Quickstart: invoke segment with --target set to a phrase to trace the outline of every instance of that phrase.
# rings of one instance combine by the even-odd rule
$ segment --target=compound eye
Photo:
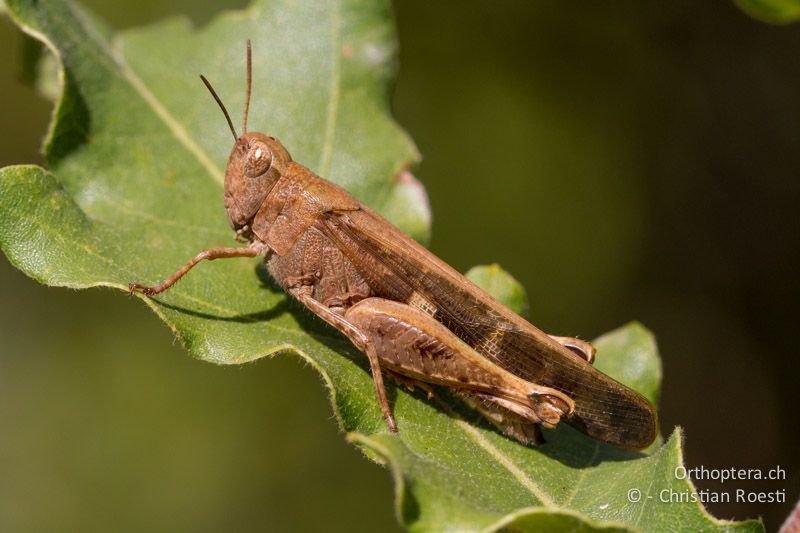
[[[254,142],[249,148],[246,161],[245,173],[248,177],[253,178],[257,177],[265,173],[270,167],[272,159],[272,155],[270,150],[264,143],[258,142]]]

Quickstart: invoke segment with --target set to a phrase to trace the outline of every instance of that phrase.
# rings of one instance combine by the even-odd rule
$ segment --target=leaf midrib
[[[177,119],[172,114],[128,63],[124,55],[124,45],[121,35],[116,34],[113,46],[87,22],[83,13],[76,9],[68,0],[65,5],[92,41],[94,41],[119,70],[119,73],[165,125],[179,143],[183,145],[206,170],[218,185],[224,184],[224,172],[212,161],[210,157],[193,138],[186,127]],[[336,1],[330,12],[331,36],[330,44],[332,65],[328,90],[328,99],[323,140],[320,152],[320,162],[318,167],[322,176],[329,173],[339,115],[339,105],[341,98],[341,60],[338,48],[341,38],[341,1]],[[109,71],[114,72],[108,65]]]
[[[333,147],[337,123],[339,106],[341,94],[341,54],[339,49],[341,37],[341,1],[335,1],[331,11],[331,38],[330,42],[332,67],[326,115],[326,121],[323,139],[323,143],[318,168],[321,176],[329,175],[331,161],[333,153]]]

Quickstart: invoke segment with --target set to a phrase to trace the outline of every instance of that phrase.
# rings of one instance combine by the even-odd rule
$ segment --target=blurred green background
[[[549,332],[591,338],[635,318],[656,333],[664,361],[662,431],[685,427],[687,467],[785,467],[788,479],[784,482],[727,484],[724,489],[787,489],[786,504],[717,504],[708,507],[720,518],[764,516],[769,529],[776,529],[799,495],[800,464],[796,385],[800,371],[794,335],[798,322],[800,119],[800,26],[770,26],[749,18],[728,2],[658,1],[601,3],[400,1],[395,4],[401,47],[400,72],[393,103],[396,117],[417,142],[425,159],[415,172],[428,188],[434,215],[432,250],[462,271],[477,263],[499,262],[528,288],[533,322]],[[221,529],[306,530],[396,530],[389,472],[371,464],[338,433],[320,378],[296,358],[282,357],[237,368],[217,367],[190,359],[142,303],[110,290],[71,291],[41,287],[15,270],[0,258],[0,530],[216,531]],[[0,24],[0,91],[3,108],[0,165],[43,161],[37,150],[49,120],[50,104],[21,81],[22,35],[5,18]],[[125,28],[183,12],[201,25],[221,9],[244,6],[242,0],[218,3],[94,0],[85,3],[116,27]],[[720,489],[714,482],[698,482],[700,488]]]

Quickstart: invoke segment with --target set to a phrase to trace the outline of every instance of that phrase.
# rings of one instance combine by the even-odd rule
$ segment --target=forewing
[[[357,267],[373,289],[375,295],[421,307],[477,351],[503,368],[529,381],[556,389],[570,396],[575,401],[576,409],[567,422],[596,439],[621,447],[637,449],[647,446],[655,439],[657,428],[656,412],[643,397],[607,376],[508,309],[435,256],[373,212],[364,209],[356,212],[326,214],[320,219],[321,229],[334,241]]]

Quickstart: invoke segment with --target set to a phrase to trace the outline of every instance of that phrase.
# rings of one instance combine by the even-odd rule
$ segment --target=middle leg
[[[291,294],[318,316],[340,331],[361,351],[367,356],[383,416],[392,432],[397,433],[397,426],[390,408],[381,371],[380,361],[373,342],[356,326],[340,315],[335,313],[328,307],[313,298],[301,289],[290,289]]]

